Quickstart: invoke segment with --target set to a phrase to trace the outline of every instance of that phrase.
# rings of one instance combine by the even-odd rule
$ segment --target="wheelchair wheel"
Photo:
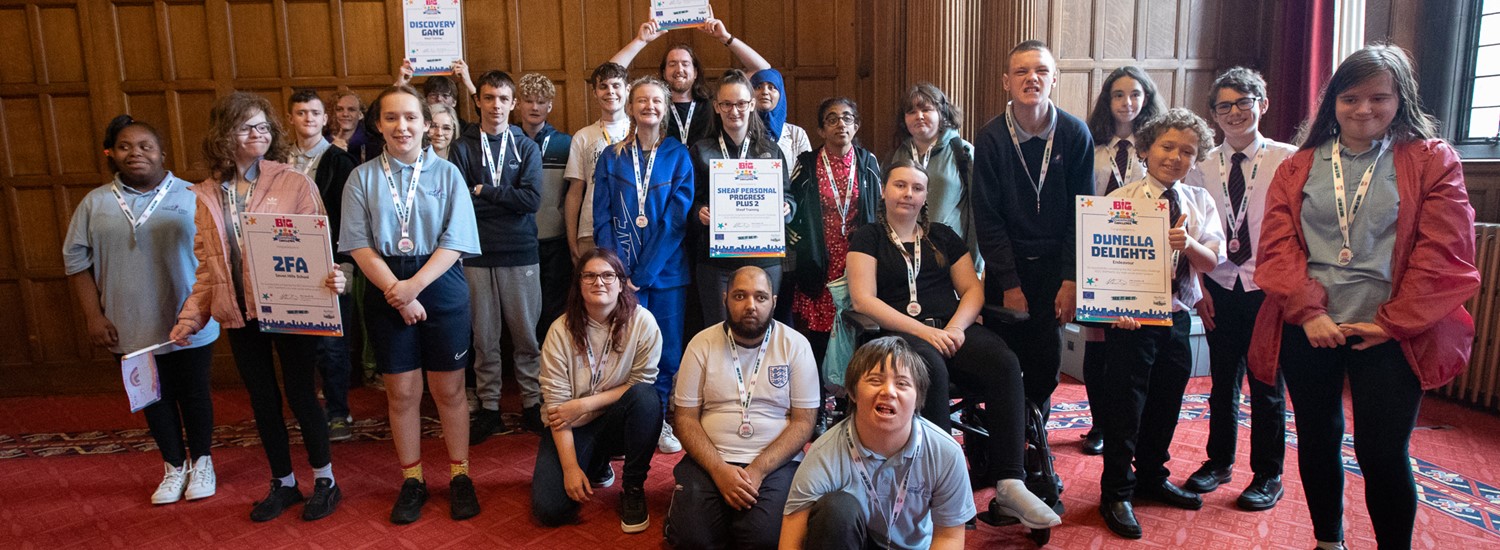
[[[1050,529],[1034,529],[1028,534],[1028,538],[1034,542],[1038,547],[1047,545],[1050,541],[1051,532]]]

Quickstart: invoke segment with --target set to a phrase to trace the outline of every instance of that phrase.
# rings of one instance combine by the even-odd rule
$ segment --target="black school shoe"
[[[450,515],[453,520],[458,521],[465,520],[477,516],[480,512],[480,507],[472,479],[467,474],[461,474],[452,478],[450,482]]]
[[[1135,490],[1135,494],[1138,499],[1146,499],[1166,504],[1178,508],[1190,510],[1197,510],[1202,508],[1202,499],[1198,494],[1187,491],[1164,479],[1159,482],[1140,486]]]
[[[1214,491],[1221,485],[1232,481],[1232,466],[1216,467],[1206,460],[1185,482],[1182,488],[1195,493],[1208,493]]]
[[[504,424],[500,412],[496,410],[490,410],[481,408],[474,412],[470,425],[470,445],[478,445],[488,439],[490,436],[504,431]]]
[[[632,487],[627,485],[623,489],[620,499],[618,511],[622,532],[629,534],[644,532],[649,526],[649,516],[644,487]]]
[[[312,521],[324,518],[332,514],[341,500],[341,488],[334,484],[332,479],[326,478],[316,478],[313,492],[303,510],[302,519],[306,521]]]
[[[1237,499],[1237,506],[1248,511],[1263,511],[1273,508],[1279,501],[1284,494],[1281,476],[1264,477],[1256,474],[1249,486]]]
[[[1102,455],[1104,444],[1102,431],[1096,427],[1091,429],[1084,437],[1082,444],[1081,451],[1086,455]]]
[[[1138,539],[1142,537],[1142,531],[1133,511],[1133,504],[1128,501],[1101,502],[1100,512],[1108,528],[1117,535],[1130,539]]]
[[[428,498],[428,491],[425,482],[412,478],[407,478],[403,483],[397,500],[392,510],[390,519],[393,524],[402,525],[417,521],[421,516],[421,509]]]
[[[271,489],[263,500],[255,503],[250,515],[253,522],[265,522],[277,518],[288,506],[302,501],[304,497],[296,486],[284,487],[279,479],[271,481]]]

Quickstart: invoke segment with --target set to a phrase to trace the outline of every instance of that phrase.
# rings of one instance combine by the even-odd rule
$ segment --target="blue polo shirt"
[[[1391,263],[1396,237],[1396,225],[1399,201],[1393,151],[1388,149],[1381,154],[1382,142],[1373,142],[1370,149],[1356,154],[1343,147],[1340,154],[1345,182],[1346,204],[1352,205],[1360,180],[1366,170],[1374,163],[1370,187],[1350,226],[1351,251],[1355,252],[1348,266],[1339,265],[1337,261],[1343,242],[1336,211],[1332,170],[1332,139],[1315,149],[1313,163],[1302,191],[1303,203],[1301,222],[1308,249],[1308,275],[1324,286],[1328,296],[1327,314],[1337,323],[1373,322],[1378,307],[1390,298],[1393,277]]]
[[[121,209],[109,184],[95,188],[85,196],[73,214],[62,249],[66,275],[70,276],[92,268],[104,314],[116,328],[120,343],[109,351],[118,354],[127,353],[166,341],[183,303],[191,291],[198,263],[193,252],[197,198],[188,188],[191,184],[168,173],[166,178],[173,186],[152,214],[132,235],[131,225]],[[219,336],[219,324],[211,320],[183,346],[167,346],[154,351],[158,355],[210,344]],[[120,187],[125,202],[138,217],[155,196],[157,189],[139,192],[121,183]]]
[[[788,493],[784,513],[789,515],[811,507],[822,495],[838,492],[848,493],[860,502],[866,513],[867,536],[881,547],[913,549],[924,549],[930,546],[935,525],[946,527],[962,525],[977,514],[963,451],[955,440],[927,420],[918,417],[913,420],[914,430],[921,430],[921,448],[915,448],[919,437],[911,437],[896,457],[883,457],[866,449],[858,439],[852,418],[841,421],[813,443],[796,473]],[[879,506],[872,503],[866,487],[851,458],[848,441],[852,438],[870,474],[878,496]],[[894,504],[893,494],[909,466],[910,470],[905,506],[893,525],[889,524],[890,507]]]
[[[440,248],[455,250],[464,258],[471,258],[480,254],[478,231],[468,188],[462,175],[453,164],[438,157],[429,148],[425,153],[409,228],[415,247],[411,253],[401,253],[398,248],[401,230],[390,188],[385,177],[380,155],[360,165],[352,172],[344,189],[339,252],[348,253],[361,248],[371,248],[384,257],[405,255],[420,256],[430,255]],[[414,167],[387,156],[400,199],[404,206]]]

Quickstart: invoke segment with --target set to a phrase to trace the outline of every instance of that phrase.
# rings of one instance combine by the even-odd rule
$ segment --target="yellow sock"
[[[421,465],[420,461],[409,465],[402,465],[402,471],[403,479],[415,479],[422,482],[425,482],[422,465]]]
[[[469,461],[465,459],[463,460],[450,462],[450,474],[452,478],[460,475],[468,475],[469,471]]]

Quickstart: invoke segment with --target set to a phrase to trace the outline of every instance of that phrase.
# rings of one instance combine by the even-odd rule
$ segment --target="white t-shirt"
[[[593,228],[593,197],[594,193],[593,176],[599,157],[608,146],[623,140],[629,131],[630,123],[628,118],[623,117],[604,126],[597,122],[584,127],[574,134],[567,163],[563,174],[563,178],[581,180],[586,187],[578,222],[578,237],[591,237]]]
[[[674,402],[680,407],[701,407],[700,423],[724,460],[731,463],[747,464],[754,460],[789,424],[790,408],[817,408],[819,401],[817,365],[807,339],[785,324],[773,321],[774,326],[759,372],[755,377],[749,415],[755,434],[748,439],[738,436],[741,419],[739,393],[729,339],[724,323],[715,324],[698,333],[687,346],[674,383]],[[758,348],[739,348],[742,373],[749,387]],[[801,460],[800,452],[793,460]]]

